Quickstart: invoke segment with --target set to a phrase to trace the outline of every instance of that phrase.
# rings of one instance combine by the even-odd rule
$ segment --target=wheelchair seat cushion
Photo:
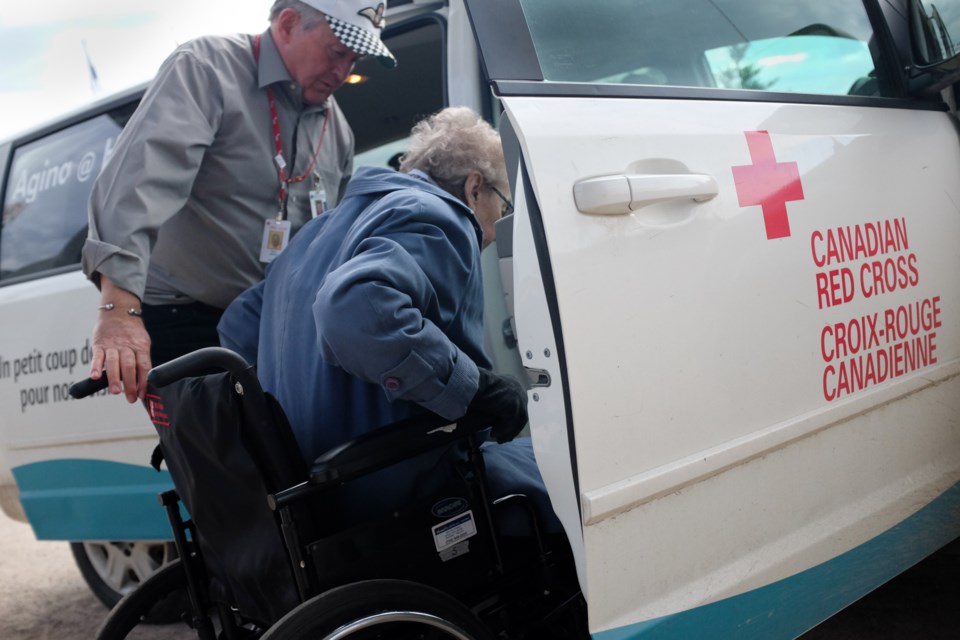
[[[523,494],[530,500],[536,511],[539,521],[539,525],[546,534],[563,534],[562,526],[552,507],[546,487],[537,465],[532,445],[532,440],[528,437],[519,437],[506,443],[485,442],[482,447],[489,492],[492,497],[496,498],[512,494]],[[528,515],[515,509],[508,508],[502,511],[497,519],[497,530],[503,536],[530,536],[532,533]]]

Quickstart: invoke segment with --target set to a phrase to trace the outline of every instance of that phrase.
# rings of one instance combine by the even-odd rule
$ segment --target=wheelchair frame
[[[460,640],[487,638],[587,638],[585,605],[571,564],[565,540],[548,540],[541,530],[537,512],[524,494],[489,498],[480,441],[488,420],[471,414],[452,424],[432,414],[379,429],[327,451],[311,465],[308,480],[268,494],[267,501],[283,540],[300,603],[268,628],[227,602],[217,602],[208,591],[210,572],[197,542],[203,535],[192,518],[182,518],[178,490],[166,491],[158,496],[169,518],[180,560],[157,573],[117,604],[100,627],[98,640],[116,640],[126,637],[158,601],[180,597],[185,589],[190,610],[183,618],[201,640],[288,639],[302,637],[345,638],[386,624],[415,623]],[[324,544],[327,537],[315,538],[315,528],[303,526],[303,513],[316,513],[307,504],[342,484],[423,453],[460,442],[467,452],[465,480],[477,495],[476,542],[473,561],[491,559],[486,570],[465,580],[452,569],[454,580],[388,573],[388,577],[371,576],[340,585],[329,584],[314,565],[315,545]],[[159,389],[177,381],[223,371],[232,376],[253,370],[239,355],[222,348],[202,349],[155,368],[149,375],[149,383]],[[517,504],[530,521],[531,539],[507,541],[498,534],[495,524],[498,510]],[[78,384],[74,394],[93,393]],[[338,616],[356,616],[344,622]],[[334,529],[329,536],[344,534]]]

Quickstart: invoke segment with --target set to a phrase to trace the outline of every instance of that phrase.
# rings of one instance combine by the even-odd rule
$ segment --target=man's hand
[[[524,428],[528,420],[526,407],[527,401],[526,392],[518,382],[511,378],[500,376],[486,369],[479,368],[480,377],[478,390],[468,407],[468,411],[476,411],[494,417],[491,433],[498,443],[504,443],[513,439]]]
[[[94,328],[90,377],[95,380],[100,378],[105,368],[111,394],[125,393],[128,402],[132,403],[145,397],[147,384],[146,377],[152,365],[150,355],[150,340],[141,318],[128,313],[129,309],[141,309],[140,301],[136,296],[115,286],[105,277],[101,276],[102,304],[113,304],[113,309],[101,310]]]

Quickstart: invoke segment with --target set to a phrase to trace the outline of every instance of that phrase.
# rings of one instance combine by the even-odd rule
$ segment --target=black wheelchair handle
[[[156,387],[161,388],[181,379],[189,377],[195,377],[221,371],[238,374],[247,369],[251,366],[237,353],[228,349],[220,347],[207,347],[189,353],[151,369],[147,378],[148,383]]]
[[[161,388],[179,379],[198,376],[213,372],[226,371],[236,374],[247,369],[250,365],[237,353],[221,347],[209,347],[192,352],[152,369],[148,374],[148,382],[156,387]],[[73,384],[69,389],[70,396],[76,399],[83,399],[104,389],[109,385],[105,369],[98,380],[88,378]]]
[[[70,396],[75,399],[81,399],[94,394],[104,389],[108,386],[108,381],[105,370],[99,379],[95,380],[91,378],[84,379],[70,386],[69,391]]]

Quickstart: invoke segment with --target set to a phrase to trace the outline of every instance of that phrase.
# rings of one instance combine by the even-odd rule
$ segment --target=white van
[[[512,177],[515,214],[500,228],[487,279],[491,312],[512,317],[491,322],[491,346],[501,367],[519,370],[530,382],[530,431],[540,467],[573,548],[594,638],[795,637],[960,535],[960,148],[953,83],[959,79],[960,0],[771,0],[761,3],[738,0],[455,0],[389,3],[389,45],[401,63],[395,72],[362,65],[356,72],[370,79],[337,92],[358,136],[359,163],[387,161],[415,119],[446,104],[469,104],[499,124]],[[4,511],[16,516],[21,506],[39,538],[80,541],[88,562],[135,542],[133,558],[121,581],[107,569],[94,574],[118,592],[140,568],[162,562],[167,528],[153,496],[169,482],[146,464],[156,437],[141,410],[113,397],[69,402],[63,388],[82,377],[98,296],[78,271],[84,191],[136,99],[136,92],[0,147],[5,176],[0,254],[0,474]]]

